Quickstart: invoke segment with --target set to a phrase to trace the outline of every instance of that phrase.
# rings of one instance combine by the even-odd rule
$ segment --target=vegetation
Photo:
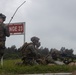
[[[17,59],[21,57],[21,52],[17,49],[15,45],[12,46],[5,49],[4,58],[5,59]]]
[[[62,55],[63,57],[66,57],[66,56],[73,56],[73,58],[75,58],[76,59],[76,55],[75,54],[73,54],[73,52],[74,50],[73,49],[66,49],[65,47],[61,47],[61,49],[60,50],[57,50],[57,49],[53,48],[49,50],[48,48],[43,48],[43,47],[39,48],[38,53],[40,53],[42,57],[47,56],[48,54],[51,54],[52,56],[54,57],[54,59],[57,59],[55,57],[57,57],[59,53],[62,53]],[[17,49],[15,45],[11,46],[11,47],[6,48],[6,50],[5,50],[4,59],[20,59],[22,55],[21,55],[20,49],[21,47]],[[54,55],[52,55],[54,53]],[[51,53],[52,53],[52,54]]]
[[[46,65],[45,66],[43,65],[28,66],[22,65],[18,65],[16,64],[22,61],[20,59],[16,59],[14,60],[4,60],[4,65],[2,68],[0,65],[0,74],[11,74],[9,75],[14,74],[29,74],[27,73],[31,74],[42,73],[51,73],[64,72],[71,72],[75,70],[76,70],[76,66],[72,66],[64,65],[60,66],[62,65],[50,65],[52,66]]]

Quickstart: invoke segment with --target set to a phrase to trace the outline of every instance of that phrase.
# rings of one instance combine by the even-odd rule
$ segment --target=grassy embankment
[[[22,61],[20,60],[16,59],[18,60],[4,60],[4,65],[2,68],[0,65],[0,74],[8,74],[6,73],[15,74],[23,74],[28,73],[26,74],[30,73],[28,74],[35,73],[50,73],[63,72],[71,72],[76,70],[76,66],[71,66],[65,65],[59,66],[61,65],[50,65],[52,66],[44,65],[40,65],[30,66],[26,66],[22,65],[24,66],[18,65],[15,64]]]

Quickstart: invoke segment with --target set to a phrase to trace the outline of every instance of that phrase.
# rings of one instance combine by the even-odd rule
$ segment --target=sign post
[[[26,30],[25,32],[25,26],[26,24],[24,22],[24,44],[25,42],[25,34]]]

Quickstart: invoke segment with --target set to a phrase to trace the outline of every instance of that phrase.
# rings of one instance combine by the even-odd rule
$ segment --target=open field
[[[4,60],[4,65],[2,68],[0,65],[0,74],[6,74],[10,75],[15,74],[34,74],[38,73],[36,74],[41,73],[57,73],[61,72],[59,73],[66,72],[64,73],[72,72],[76,70],[76,66],[72,66],[64,65],[60,66],[62,65],[50,65],[52,66],[46,65],[41,65],[29,66],[21,65],[17,65],[15,64],[22,61],[18,59],[16,60]]]

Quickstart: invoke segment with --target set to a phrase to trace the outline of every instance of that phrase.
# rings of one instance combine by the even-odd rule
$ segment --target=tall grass
[[[29,74],[33,73],[31,74],[39,73],[50,73],[63,72],[71,72],[75,70],[76,70],[76,66],[72,66],[62,65],[63,66],[59,65],[61,66],[57,65],[50,65],[52,66],[44,65],[39,65],[31,66],[19,65],[15,64],[22,61],[18,59],[16,60],[4,60],[4,64],[2,68],[0,65],[0,74],[4,74],[3,73],[5,74],[10,73],[10,75],[13,74],[26,74],[24,73]]]

